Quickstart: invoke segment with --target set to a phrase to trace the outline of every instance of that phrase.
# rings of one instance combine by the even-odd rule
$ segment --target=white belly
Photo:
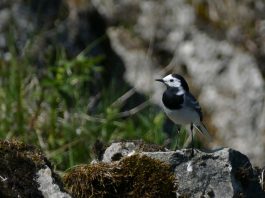
[[[200,121],[200,120],[199,116],[197,112],[188,108],[176,110],[171,110],[165,107],[164,106],[164,110],[168,117],[176,124],[182,125],[186,125],[192,123],[196,123]]]

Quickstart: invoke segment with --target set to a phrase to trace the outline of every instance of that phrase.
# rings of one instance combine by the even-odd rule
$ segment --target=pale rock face
[[[126,156],[128,156],[132,154],[130,153],[134,153],[136,147],[135,143],[131,142],[119,143],[120,142],[116,143],[112,143],[105,151],[103,157],[102,162],[107,163],[114,161],[115,156],[118,156],[119,154],[119,158]]]
[[[39,171],[35,174],[37,175],[36,180],[38,182],[39,186],[38,190],[41,191],[42,194],[44,198],[71,198],[71,196],[70,195],[66,193],[61,191],[59,187],[53,180],[52,173],[51,169],[47,166],[45,168],[38,170]]]
[[[188,82],[200,92],[198,97],[203,111],[210,115],[211,124],[216,128],[215,134],[219,140],[218,146],[228,146],[239,150],[247,154],[256,165],[261,165],[265,163],[264,153],[265,149],[264,145],[265,141],[265,96],[264,81],[258,68],[255,58],[250,54],[239,49],[226,40],[219,40],[197,28],[195,12],[192,6],[183,0],[167,0],[162,4],[158,1],[134,1],[132,9],[137,11],[135,14],[135,21],[131,25],[131,29],[127,30],[117,25],[108,29],[108,35],[110,39],[112,47],[124,62],[126,70],[124,78],[129,83],[140,93],[151,95],[151,101],[160,105],[161,97],[164,87],[154,82],[154,79],[163,77],[165,71],[161,71],[162,66],[167,66],[166,71],[173,71],[177,73],[182,71],[184,65],[187,72]],[[108,7],[100,3],[103,0],[93,0],[101,14],[106,17],[107,21],[114,20],[113,17],[127,9],[126,3],[116,2],[116,6]],[[161,62],[154,52],[161,50],[173,56],[170,63]],[[138,46],[131,47],[128,43],[138,43]]]

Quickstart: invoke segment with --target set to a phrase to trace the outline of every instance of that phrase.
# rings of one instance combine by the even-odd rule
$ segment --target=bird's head
[[[182,88],[186,91],[189,91],[189,89],[188,85],[186,81],[181,75],[175,74],[170,74],[165,77],[161,79],[157,79],[155,80],[163,83],[168,87],[173,88]]]

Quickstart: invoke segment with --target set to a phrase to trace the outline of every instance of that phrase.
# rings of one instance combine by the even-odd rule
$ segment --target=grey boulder
[[[119,142],[113,144],[107,148],[103,156],[103,161],[109,163],[137,153],[141,155],[145,155],[152,158],[157,159],[170,164],[174,172],[178,182],[178,189],[176,193],[176,197],[218,197],[222,198],[237,197],[265,197],[265,195],[261,188],[259,181],[259,177],[256,170],[252,166],[247,156],[237,151],[230,148],[224,148],[210,152],[205,152],[196,150],[194,157],[191,157],[191,149],[185,149],[174,151],[160,151],[146,152],[138,150],[139,146],[134,142]],[[120,155],[120,159],[116,157]]]

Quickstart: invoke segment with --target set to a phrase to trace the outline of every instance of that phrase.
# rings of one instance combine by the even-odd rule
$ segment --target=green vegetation
[[[46,155],[55,165],[57,169],[63,170],[80,163],[87,163],[94,157],[91,151],[95,142],[98,139],[106,143],[116,140],[121,140],[142,139],[147,142],[160,144],[161,145],[165,142],[166,136],[163,132],[162,126],[164,121],[164,114],[156,107],[149,105],[147,98],[146,107],[127,116],[122,110],[124,104],[117,99],[130,90],[129,85],[125,85],[122,88],[115,78],[109,83],[101,82],[99,77],[96,83],[98,85],[95,89],[95,76],[103,74],[105,67],[101,66],[104,56],[89,56],[89,48],[72,58],[68,58],[64,50],[59,48],[53,53],[47,53],[45,54],[47,64],[41,68],[37,67],[30,58],[26,48],[22,57],[16,54],[16,50],[10,45],[9,53],[9,58],[5,60],[0,60],[0,138],[5,139],[16,138],[26,143],[38,146],[44,151]],[[180,143],[176,142],[175,146]]]

